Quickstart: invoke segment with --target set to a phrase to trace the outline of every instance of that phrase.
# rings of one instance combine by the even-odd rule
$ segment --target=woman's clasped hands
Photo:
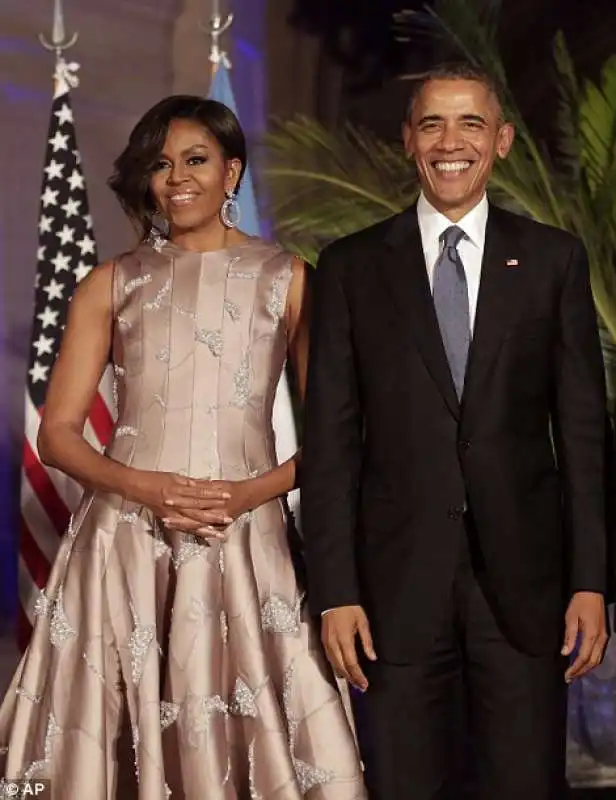
[[[208,539],[225,540],[227,536],[227,528],[242,514],[252,508],[250,487],[252,479],[236,481],[213,480],[190,478],[173,473],[151,472],[142,471],[136,479],[135,491],[131,492],[135,500],[150,509],[162,522],[164,526],[170,529],[193,533]]]

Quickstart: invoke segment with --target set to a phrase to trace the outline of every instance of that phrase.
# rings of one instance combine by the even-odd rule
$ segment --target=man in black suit
[[[599,664],[607,641],[604,596],[606,575],[604,373],[585,250],[572,235],[488,205],[486,187],[495,158],[506,158],[515,134],[504,120],[495,90],[487,76],[466,65],[446,65],[433,71],[415,90],[404,130],[405,147],[417,166],[422,192],[416,207],[327,247],[317,266],[305,422],[302,479],[302,512],[311,610],[322,617],[322,640],[335,671],[363,691],[356,699],[370,800],[428,800],[460,797],[461,785],[455,767],[460,738],[452,729],[455,697],[464,696],[478,768],[477,797],[483,800],[563,800],[566,684]]]

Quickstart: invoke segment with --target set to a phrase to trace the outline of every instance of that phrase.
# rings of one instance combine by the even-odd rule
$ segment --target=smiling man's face
[[[514,139],[513,125],[503,122],[498,100],[488,87],[476,80],[456,79],[435,79],[427,82],[422,88],[412,105],[410,117],[402,129],[406,152],[415,159],[423,191],[430,203],[454,222],[460,219],[479,202],[485,192],[495,158],[506,158]]]

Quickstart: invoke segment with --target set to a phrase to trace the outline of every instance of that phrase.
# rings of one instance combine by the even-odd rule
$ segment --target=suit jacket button
[[[463,450],[467,450],[470,448],[471,444],[468,440],[461,440],[459,443],[459,447]]]
[[[457,507],[450,507],[448,511],[448,517],[453,520],[457,520],[460,518],[461,514],[461,509]]]

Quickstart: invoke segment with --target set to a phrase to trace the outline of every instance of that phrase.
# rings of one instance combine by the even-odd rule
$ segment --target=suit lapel
[[[488,218],[474,332],[469,355],[462,406],[464,418],[470,417],[483,397],[482,382],[489,372],[502,344],[504,334],[520,313],[524,296],[524,286],[527,276],[528,261],[524,258],[523,245],[520,239],[514,217],[491,205]]]
[[[416,208],[412,207],[395,218],[386,236],[386,243],[394,252],[384,271],[385,276],[394,304],[398,311],[405,330],[412,336],[428,370],[453,415],[458,419],[460,411],[459,404],[443,345],[428,279],[421,239]]]

